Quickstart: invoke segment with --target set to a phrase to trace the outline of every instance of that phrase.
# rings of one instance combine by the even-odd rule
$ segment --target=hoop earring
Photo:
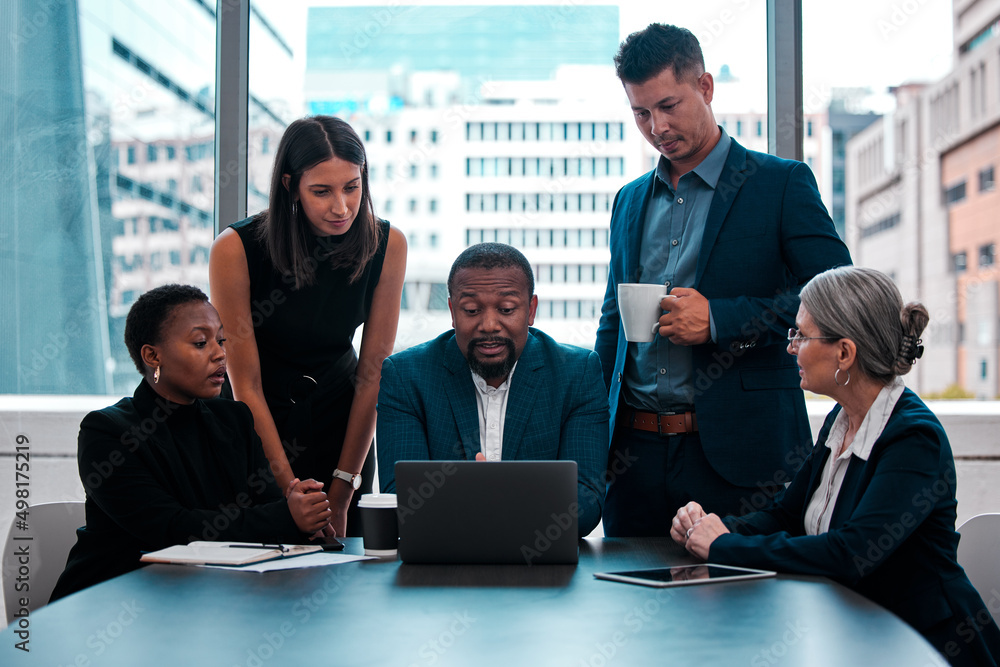
[[[836,386],[847,386],[849,383],[851,378],[849,370],[847,370],[847,379],[842,385],[839,381],[839,373],[843,370],[839,368],[835,371],[835,375],[834,377]]]
[[[154,384],[157,384],[160,378],[160,366],[157,366],[154,371],[153,380]]]

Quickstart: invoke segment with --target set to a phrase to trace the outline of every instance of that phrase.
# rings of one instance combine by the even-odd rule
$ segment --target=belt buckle
[[[289,384],[289,399],[292,404],[296,404],[300,401],[308,399],[318,386],[318,382],[313,377],[306,375],[302,375],[301,377],[293,379]]]
[[[681,413],[673,412],[665,412],[661,413],[657,413],[657,423],[658,435],[661,437],[671,437],[676,436],[681,434],[679,433],[665,433],[662,431],[661,420],[661,416],[675,416]]]

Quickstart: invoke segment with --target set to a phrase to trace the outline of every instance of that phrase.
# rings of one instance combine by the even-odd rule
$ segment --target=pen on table
[[[232,548],[264,549],[275,549],[283,552],[289,550],[285,546],[278,544],[273,545],[265,544],[231,544],[227,547]]]

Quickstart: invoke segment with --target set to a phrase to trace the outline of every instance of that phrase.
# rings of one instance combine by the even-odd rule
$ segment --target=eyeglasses
[[[799,345],[802,341],[811,340],[839,340],[839,337],[808,337],[802,336],[800,331],[795,328],[789,328],[788,331],[787,338],[789,342],[789,345],[794,347]]]

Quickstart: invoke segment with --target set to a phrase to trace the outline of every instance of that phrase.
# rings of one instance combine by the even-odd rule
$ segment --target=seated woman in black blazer
[[[81,425],[78,444],[78,466],[86,493],[86,526],[77,531],[77,539],[52,596],[53,600],[140,567],[140,553],[197,540],[301,542],[328,523],[331,512],[320,482],[292,480],[286,499],[276,486],[246,404],[218,398],[225,377],[226,355],[220,318],[204,293],[192,286],[169,285],[153,289],[138,298],[127,316],[124,339],[142,379],[132,398],[124,398],[113,406],[87,414]]]
[[[957,560],[955,469],[949,441],[938,419],[900,379],[922,353],[919,337],[929,319],[922,304],[904,304],[896,287],[887,276],[871,269],[840,267],[815,276],[803,289],[795,329],[789,330],[789,353],[797,356],[803,389],[833,397],[838,404],[827,418],[813,450],[782,495],[763,510],[738,518],[707,515],[695,501],[680,509],[672,522],[671,537],[697,556],[712,562],[831,577],[893,612],[925,636],[954,665],[995,665],[1000,655],[1000,631]]]

